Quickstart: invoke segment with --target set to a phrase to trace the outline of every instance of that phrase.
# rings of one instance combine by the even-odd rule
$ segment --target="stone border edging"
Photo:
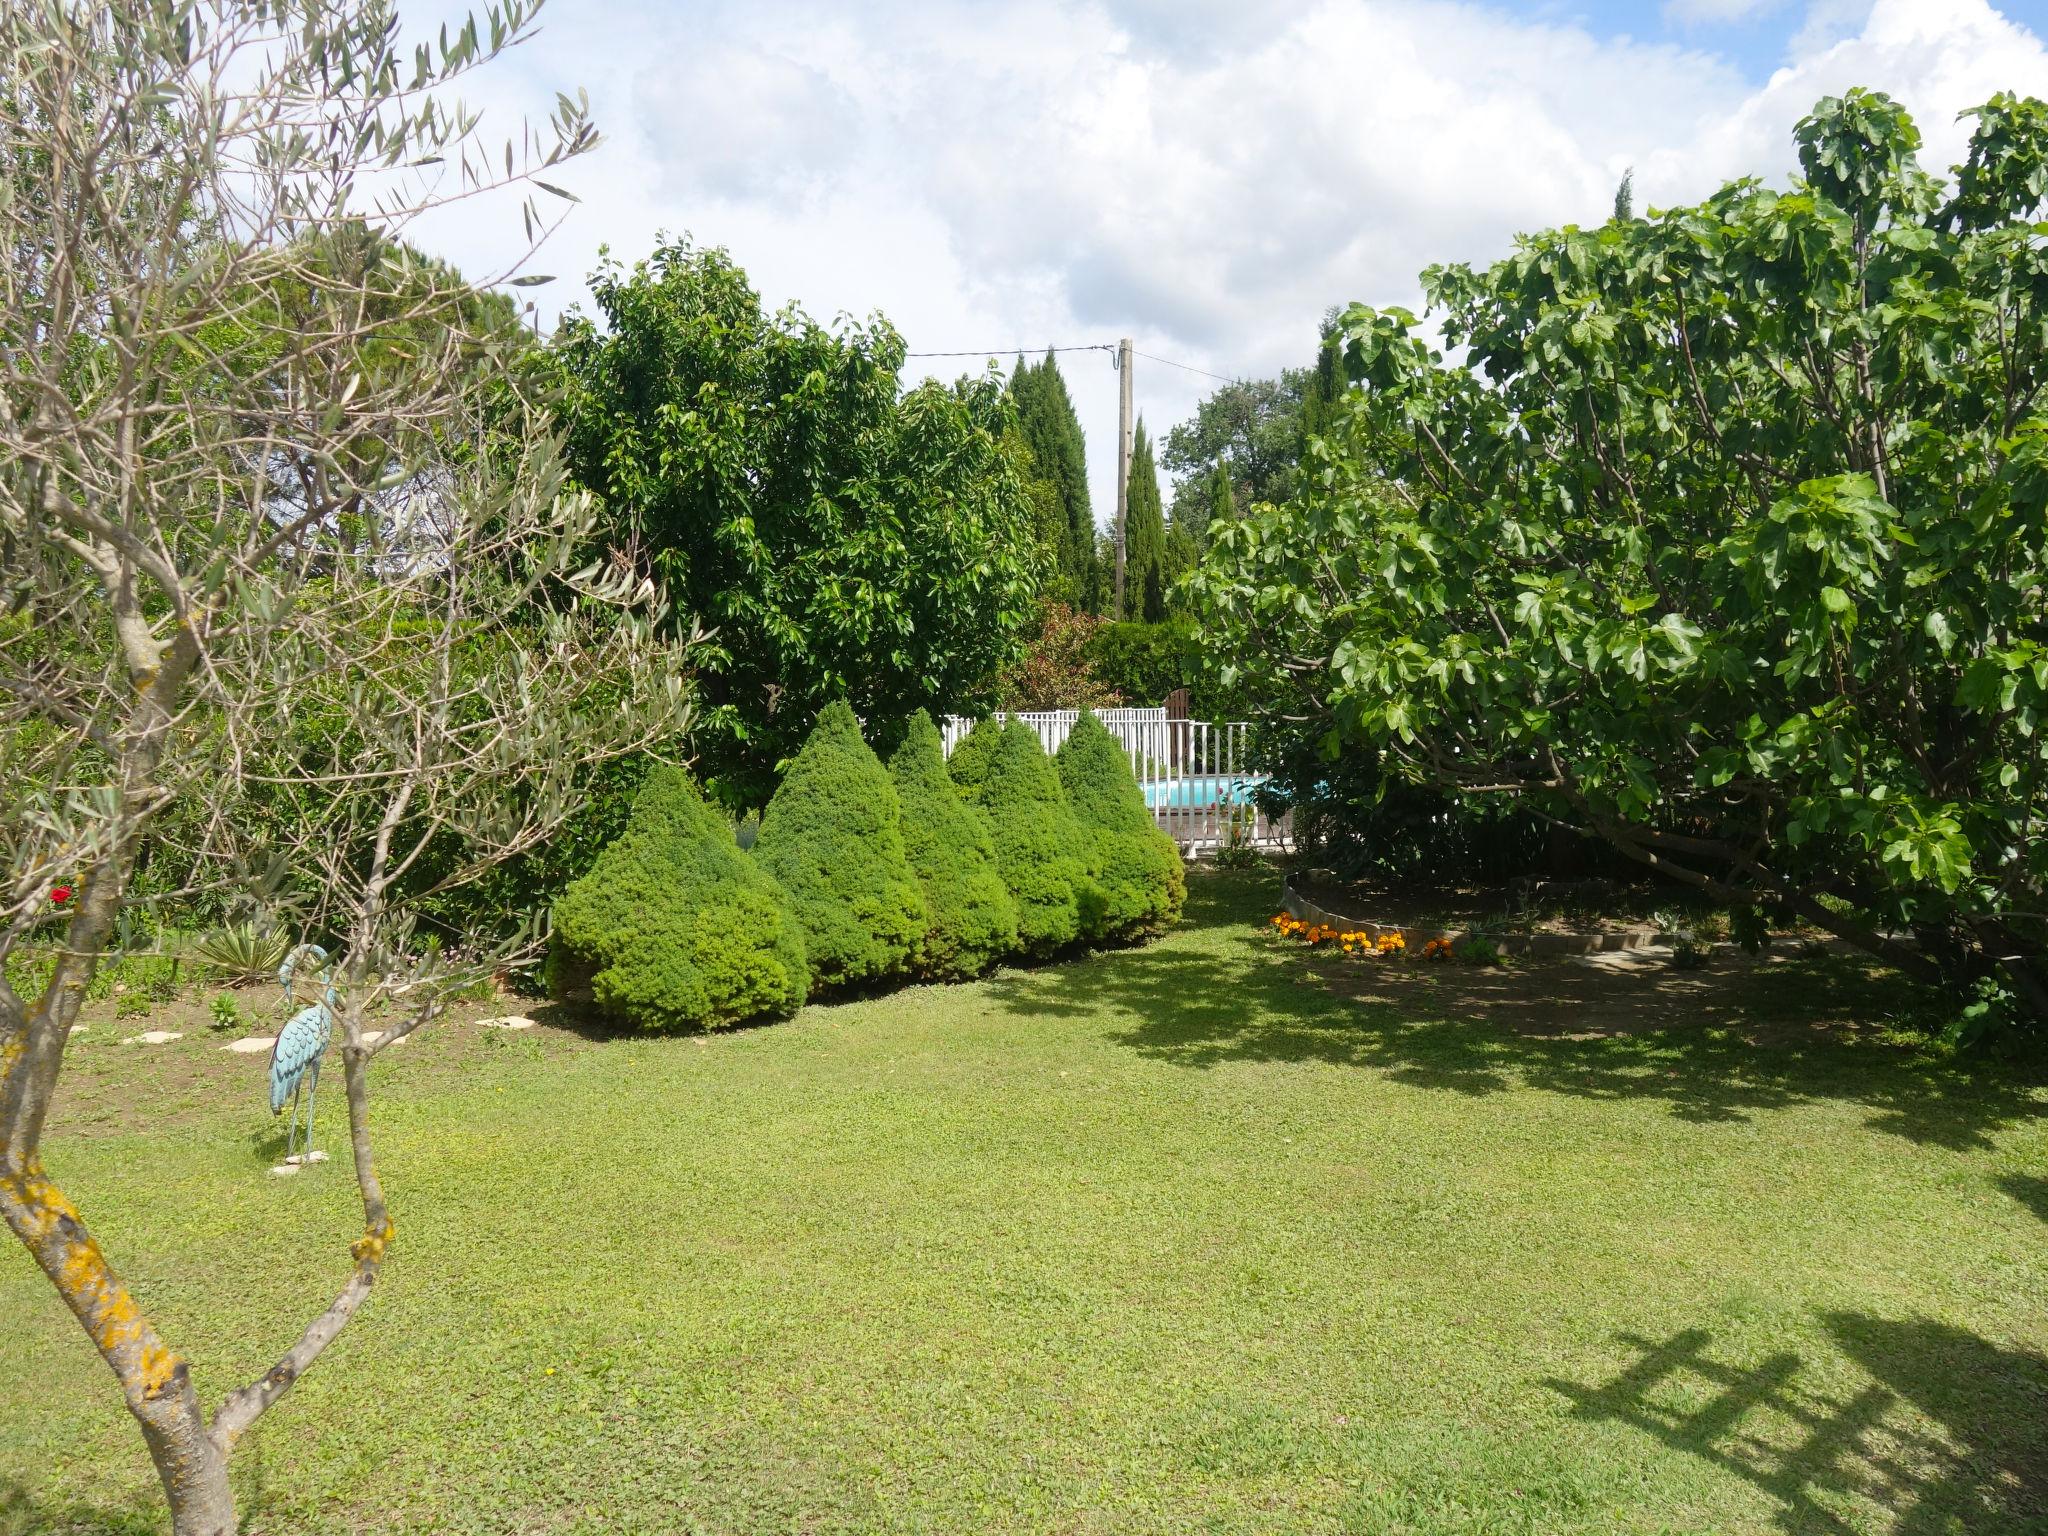
[[[1643,925],[1620,932],[1586,936],[1567,934],[1507,934],[1387,923],[1340,914],[1318,904],[1295,890],[1291,873],[1283,876],[1283,908],[1299,921],[1364,932],[1375,942],[1384,934],[1399,934],[1411,953],[1417,953],[1430,940],[1448,940],[1454,947],[1471,939],[1491,943],[1504,956],[1566,958],[1577,955],[1637,950],[1650,947],[1660,935],[1657,927]]]

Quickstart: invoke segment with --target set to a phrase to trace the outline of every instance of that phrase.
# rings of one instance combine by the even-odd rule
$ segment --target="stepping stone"
[[[515,1031],[529,1029],[537,1026],[537,1021],[529,1017],[511,1015],[479,1020],[480,1027],[502,1029]]]
[[[86,1032],[88,1026],[84,1025],[74,1025],[69,1028],[68,1037],[75,1037]]]
[[[268,1036],[256,1036],[239,1039],[219,1048],[238,1054],[248,1054],[267,1053],[274,1047],[276,1037]]]
[[[324,1162],[329,1160],[329,1155],[326,1151],[316,1149],[305,1153],[289,1156],[284,1160],[287,1165],[304,1165]]]
[[[373,1030],[363,1032],[362,1041],[365,1047],[373,1048],[386,1042],[386,1038],[394,1032],[386,1030]],[[413,1038],[410,1033],[396,1035],[387,1042],[395,1046]]]
[[[151,1030],[135,1036],[124,1038],[122,1044],[134,1044],[161,1045],[171,1043],[183,1038],[182,1032]]]

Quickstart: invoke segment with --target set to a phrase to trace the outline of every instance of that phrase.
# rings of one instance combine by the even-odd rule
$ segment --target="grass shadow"
[[[74,1501],[51,1502],[38,1497],[27,1486],[11,1478],[0,1478],[0,1536],[156,1536],[163,1526],[161,1501],[143,1494],[120,1506],[105,1509]]]
[[[1622,1336],[1637,1357],[1610,1380],[1591,1386],[1550,1378],[1543,1383],[1571,1401],[1578,1418],[1625,1423],[1749,1482],[1772,1497],[1786,1533],[1843,1535],[1868,1528],[1845,1518],[1843,1507],[1859,1501],[1892,1513],[1891,1536],[2039,1531],[2048,1517],[2048,1362],[2031,1353],[2008,1350],[1948,1324],[1834,1312],[1821,1319],[1840,1349],[1868,1378],[1848,1395],[1831,1395],[1803,1385],[1803,1358],[1783,1349],[1748,1365],[1716,1358],[1708,1331],[1690,1327],[1659,1340]]]
[[[1140,950],[1100,954],[1050,974],[1004,972],[987,985],[994,1005],[1012,1014],[1080,1020],[1110,1014],[1127,1020],[1111,1037],[1148,1058],[1198,1070],[1245,1062],[1319,1062],[1375,1069],[1420,1088],[1479,1097],[1527,1086],[1594,1099],[1660,1099],[1681,1119],[1712,1124],[1824,1098],[1867,1106],[1873,1126],[1918,1142],[1960,1149],[1986,1146],[1993,1130],[2040,1113],[2048,1071],[2043,1060],[1984,1062],[1948,1057],[1884,1034],[1906,991],[1901,979],[1842,955],[1808,955],[1759,961],[1723,954],[1705,969],[1605,972],[1560,962],[1500,968],[1361,959],[1279,943],[1258,931],[1273,902],[1270,881],[1203,872],[1191,880],[1188,922],[1210,932]]]
[[[1995,1181],[2000,1189],[2024,1206],[2037,1218],[2048,1223],[2048,1177],[2024,1174],[2008,1174],[2001,1176]]]

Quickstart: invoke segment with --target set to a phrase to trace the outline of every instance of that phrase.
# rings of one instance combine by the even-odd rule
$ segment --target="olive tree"
[[[533,178],[595,142],[580,102],[499,154],[485,152],[449,87],[533,30],[532,0],[507,3],[408,54],[387,6],[314,0],[56,0],[0,11],[0,775],[0,963],[25,944],[55,951],[47,986],[25,997],[0,978],[0,1212],[113,1370],[161,1477],[179,1536],[236,1529],[227,1465],[238,1438],[311,1366],[371,1293],[394,1233],[371,1145],[370,1065],[377,1052],[434,1017],[453,988],[505,958],[414,943],[414,902],[537,843],[564,816],[575,770],[675,733],[685,706],[653,589],[629,571],[572,568],[595,513],[559,467],[543,403],[506,386],[511,311],[409,252],[399,236],[422,213],[453,198]],[[51,1180],[42,1138],[73,1022],[96,964],[138,912],[136,862],[176,806],[181,835],[209,880],[243,879],[251,903],[299,890],[298,922],[333,948],[350,1145],[365,1220],[335,1294],[264,1371],[207,1411],[183,1357],[120,1279],[86,1213]],[[541,229],[538,194],[523,194],[529,234]],[[413,878],[431,848],[434,878]]]
[[[1949,188],[1917,167],[1915,125],[1885,96],[1855,91],[1820,103],[1796,130],[1803,177],[1785,191],[1744,179],[1696,206],[1529,236],[1492,268],[1441,267],[1424,275],[1452,359],[1433,348],[1410,313],[1353,306],[1338,323],[1352,395],[1309,459],[1297,498],[1225,528],[1193,585],[1219,666],[1342,758],[1377,755],[1382,775],[1474,802],[1507,797],[1749,915],[1786,910],[1920,976],[1980,981],[2048,1017],[2048,523],[2048,231],[2035,222],[2048,182],[2048,107],[2003,96],[1979,109],[1967,159]]]

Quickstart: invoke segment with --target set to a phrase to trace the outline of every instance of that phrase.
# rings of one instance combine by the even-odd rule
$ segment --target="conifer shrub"
[[[999,871],[1016,907],[1020,950],[1042,956],[1075,941],[1092,925],[1100,895],[1089,870],[1088,842],[1065,799],[1057,771],[1031,727],[1015,720],[1003,725],[975,795],[988,817]]]
[[[659,763],[649,770],[620,835],[599,854],[588,874],[570,883],[553,905],[553,938],[546,974],[552,992],[566,1000],[591,1003],[606,1016],[646,1030],[715,1029],[762,1016],[787,1016],[802,1005],[809,983],[802,937],[786,896],[771,877],[740,853],[723,818],[704,803],[685,774]]]
[[[978,801],[980,788],[1001,738],[1002,726],[992,718],[985,718],[976,722],[966,737],[957,744],[946,764],[949,776],[961,798]]]
[[[901,808],[903,841],[908,861],[925,897],[928,925],[911,962],[918,974],[939,979],[959,979],[979,974],[1018,945],[1017,910],[997,869],[994,846],[984,812],[962,800],[948,772],[939,731],[924,710],[911,716],[903,740],[888,763]]]
[[[1093,845],[1095,872],[1100,898],[1087,938],[1135,939],[1160,933],[1179,916],[1186,899],[1186,874],[1178,846],[1158,827],[1133,774],[1126,751],[1092,712],[1084,710],[1056,757],[1058,774],[1073,815]]]
[[[847,703],[835,702],[824,709],[764,812],[750,855],[783,886],[802,933],[813,982],[822,987],[874,981],[904,973],[927,928],[925,900],[905,855],[899,803],[893,780],[862,737],[860,726]]]

